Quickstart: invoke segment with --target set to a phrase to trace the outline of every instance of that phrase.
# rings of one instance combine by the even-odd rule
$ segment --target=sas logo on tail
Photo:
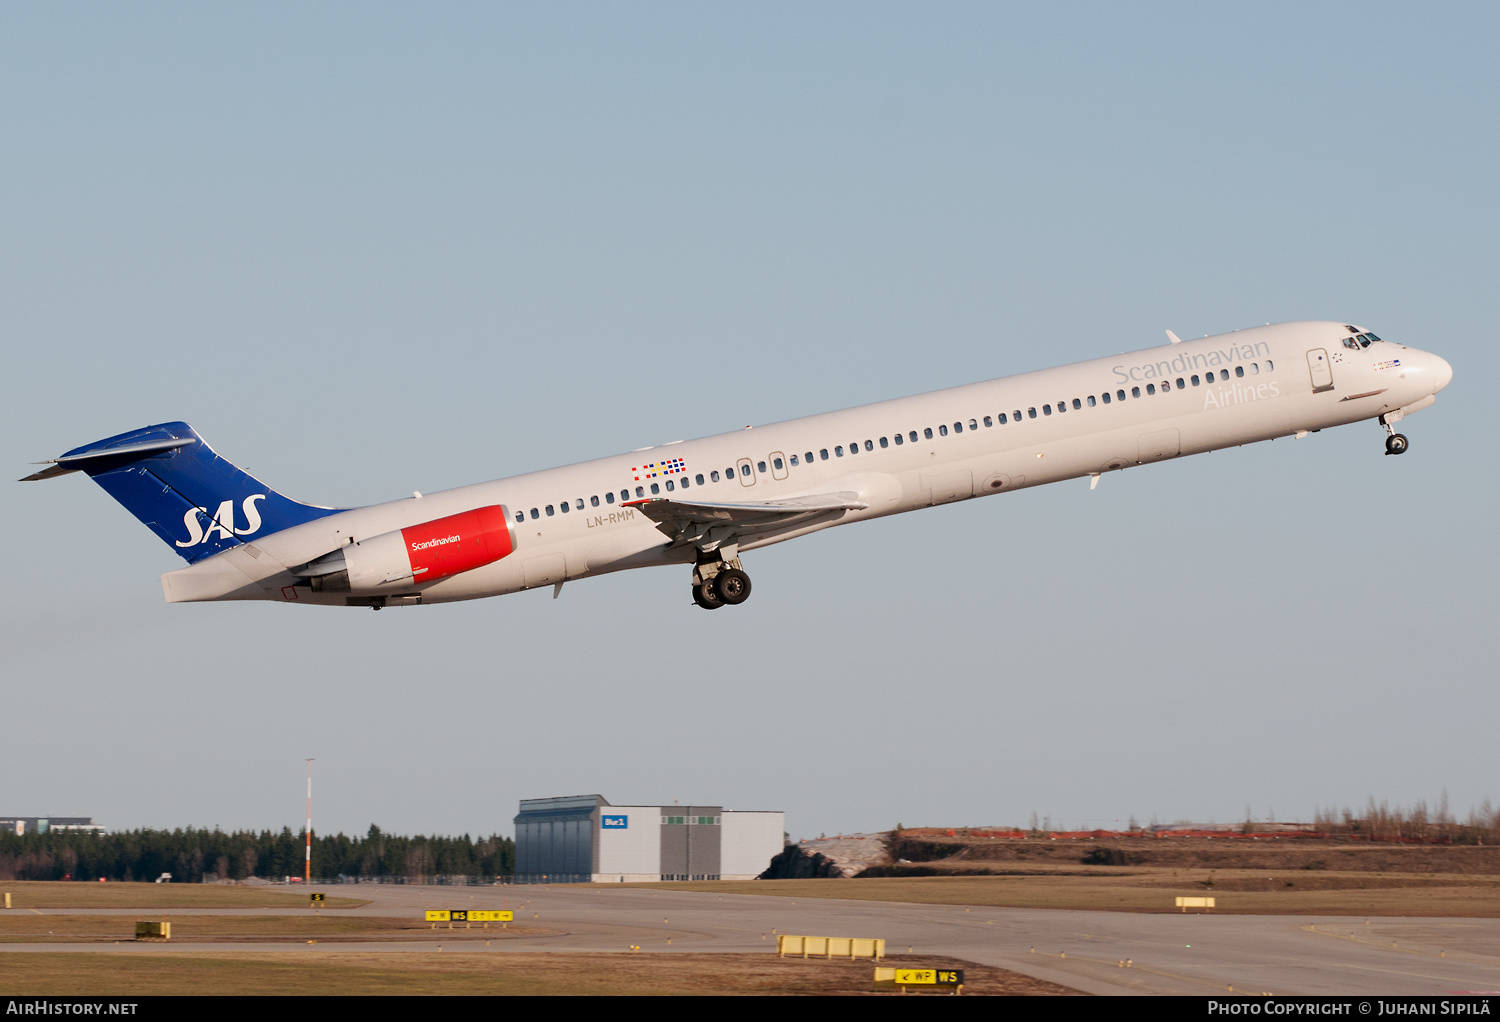
[[[261,516],[255,502],[265,500],[266,494],[252,494],[244,499],[242,506],[247,527],[242,530],[234,526],[234,503],[233,499],[222,501],[209,521],[206,532],[199,520],[199,516],[209,514],[206,507],[191,508],[184,515],[184,522],[189,534],[188,542],[177,541],[175,545],[180,548],[189,548],[214,538],[216,532],[224,539],[253,534],[262,526]]]

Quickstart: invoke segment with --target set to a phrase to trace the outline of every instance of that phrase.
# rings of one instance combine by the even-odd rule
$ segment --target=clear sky
[[[6,4],[0,7],[0,343],[6,387],[0,448],[12,479],[71,447],[149,423],[186,418],[224,455],[296,499],[351,506],[1140,347],[1279,320],[1343,319],[1445,356],[1456,375],[1435,406],[1405,422],[1411,452],[1391,459],[1373,422],[1119,473],[848,527],[746,555],[756,594],[741,608],[709,614],[690,605],[686,568],[633,572],[469,604],[370,613],[250,604],[164,605],[157,576],[182,562],[84,476],[6,487],[0,514],[11,581],[0,598],[0,812],[92,816],[111,826],[299,826],[305,757],[315,756],[319,829],[509,833],[518,798],[598,792],[618,803],[692,802],[784,811],[793,836],[893,826],[1026,823],[1034,811],[1060,825],[1308,816],[1319,807],[1448,798],[1457,814],[1499,795],[1496,764],[1497,480],[1488,356],[1495,342],[1500,9],[1491,4],[860,4]]]

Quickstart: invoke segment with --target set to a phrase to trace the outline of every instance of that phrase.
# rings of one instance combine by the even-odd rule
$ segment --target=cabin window
[[[924,437],[929,440],[934,438],[933,430],[929,427],[923,429],[923,433]]]
[[[804,456],[806,464],[811,465],[814,460],[813,452],[808,451],[810,452],[806,452]]]
[[[612,491],[605,494],[605,500],[607,504],[613,505],[615,501],[615,497]]]
[[[1241,378],[1245,377],[1245,371],[1243,365],[1235,367],[1235,371],[1236,377]]]
[[[850,452],[852,456],[858,453],[860,449],[858,441],[851,443],[850,448]]]
[[[716,483],[720,481],[720,474],[718,470],[713,470],[710,474],[710,480]]]
[[[874,446],[873,441],[867,439],[864,443],[864,447],[867,452],[873,451]]]
[[[665,486],[666,490],[670,492],[674,490],[674,481],[669,479],[665,481]]]
[[[539,513],[538,509],[534,507],[535,508],[530,509],[530,517],[534,520],[539,517]]]
[[[904,441],[903,435],[897,432],[894,436],[894,440],[896,445],[903,445]]]
[[[592,495],[590,498],[590,502],[591,506],[596,507],[600,507],[600,498],[596,495]]]
[[[889,440],[885,437],[881,437],[879,441],[880,446],[883,450],[889,447]]]
[[[1160,386],[1161,392],[1165,393],[1171,391],[1171,386],[1170,381],[1163,380]]]
[[[582,497],[576,499],[575,509],[579,510],[583,510],[585,506],[584,498],[580,498]]]
[[[726,468],[725,473],[726,478],[731,479],[735,477],[735,468],[732,466]]]
[[[1268,359],[1266,368],[1268,373],[1274,371],[1274,363]]]
[[[1131,396],[1134,398],[1138,398],[1142,397],[1140,387],[1132,387],[1131,390]]]
[[[650,490],[653,495],[659,494],[660,490],[660,486],[656,483],[652,483],[650,486]]]
[[[954,433],[963,433],[963,426],[962,422],[954,422]]]
[[[545,512],[547,516],[554,516],[555,510],[553,505],[546,505],[545,508]]]
[[[1111,403],[1111,395],[1106,391],[1102,396],[1102,400],[1105,405]]]
[[[1156,388],[1154,384],[1148,384],[1146,389],[1147,395],[1154,395],[1156,392]],[[1139,394],[1135,395],[1139,397]]]
[[[825,461],[829,459],[829,453],[827,449],[820,449],[819,453],[820,459]]]
[[[977,420],[970,418],[968,425],[970,430],[972,431],[978,429],[978,425]]]
[[[1044,416],[1050,416],[1052,413],[1051,404],[1044,404],[1042,407],[1042,412]]]
[[[525,511],[520,511],[516,513],[516,521],[519,523],[524,522],[525,518]]]
[[[1251,375],[1256,375],[1260,373],[1260,368],[1258,363],[1250,363],[1250,371]]]
[[[563,501],[560,505],[560,509],[562,513],[567,514],[570,510],[570,506],[567,501]]]
[[[948,429],[946,425],[940,425],[939,430],[939,434],[942,436],[948,436]]]
[[[844,450],[842,445],[837,445],[834,450],[836,457],[844,457]]]
[[[705,482],[703,474],[700,473],[695,476],[695,480],[696,484],[702,486]]]
[[[682,489],[687,489],[690,485],[689,477],[685,476],[678,482]]]
[[[1127,398],[1126,392],[1122,389],[1117,391],[1117,400],[1124,402]]]
[[[1076,398],[1072,400],[1072,407],[1076,410],[1080,410],[1082,406],[1082,401]]]
[[[644,498],[645,494],[644,487],[638,485],[635,489],[635,494],[637,498]]]
[[[1195,387],[1200,385],[1200,377],[1196,374],[1190,377],[1191,383]]]
[[[776,470],[782,470],[785,466],[783,459],[779,457],[773,459],[773,465]]]
[[[1065,413],[1067,409],[1067,401],[1059,401],[1057,404],[1057,409],[1059,413]]]
[[[1009,421],[1006,413],[999,413],[997,417],[999,424],[1005,424]]]
[[[1018,408],[1012,412],[1012,417],[1015,421],[1019,422],[1022,417],[1021,412]]]
[[[1037,416],[1037,409],[1034,407],[1030,407],[1028,410],[1028,416],[1034,420]]]
[[[993,424],[991,416],[985,416],[983,420],[984,424],[986,428],[991,428]]]
[[[1095,395],[1089,395],[1086,400],[1089,407],[1096,407],[1097,401]]]
[[[620,498],[622,502],[629,500],[629,491],[624,489],[620,490]]]
[[[767,470],[765,461],[758,461],[757,464],[757,469],[760,473],[764,474]]]

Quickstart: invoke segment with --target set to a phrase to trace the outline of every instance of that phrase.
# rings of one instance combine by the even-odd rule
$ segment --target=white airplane
[[[693,600],[706,610],[744,602],[751,588],[740,553],[838,525],[1087,475],[1092,489],[1105,472],[1375,418],[1387,429],[1386,454],[1404,454],[1409,442],[1393,425],[1430,404],[1452,378],[1452,367],[1437,355],[1389,342],[1355,325],[1327,321],[1271,325],[1184,342],[1168,330],[1169,345],[689,441],[361,508],[335,509],[293,502],[221,458],[184,422],[153,425],[69,451],[23,481],[85,471],[190,564],[161,576],[167,602],[247,600],[376,608],[467,600],[551,585],[556,597],[565,581],[632,568],[674,564],[691,565]]]

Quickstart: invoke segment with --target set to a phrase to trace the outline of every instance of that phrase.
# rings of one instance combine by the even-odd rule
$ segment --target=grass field
[[[306,891],[269,890],[257,887],[186,884],[55,882],[44,881],[0,881],[0,893],[10,892],[12,909],[42,908],[139,909],[166,908],[306,908],[309,903]],[[325,907],[352,908],[367,904],[365,899],[329,896]]]
[[[171,922],[172,944],[195,941],[236,942],[311,940],[332,942],[389,941],[445,942],[499,940],[521,936],[534,936],[556,932],[534,927],[482,923],[434,925],[411,917],[385,917],[300,914],[295,916],[193,915],[179,916],[152,911],[150,920]],[[136,920],[143,915],[108,915],[32,914],[13,911],[0,914],[0,943],[107,943],[134,940]]]
[[[1175,896],[1214,896],[1215,912],[1233,914],[1311,914],[1474,917],[1500,917],[1500,877],[1444,874],[1347,873],[1298,870],[1225,870],[1124,867],[1093,870],[1040,866],[1016,869],[1015,875],[687,882],[640,885],[610,885],[803,898],[823,898],[994,907],[1106,910],[1136,912],[1175,912]]]
[[[80,996],[285,994],[412,995],[830,995],[871,993],[873,962],[783,960],[771,954],[629,954],[423,952],[387,954],[309,949],[306,953],[283,952],[136,954],[43,952],[0,955],[0,988],[10,995]],[[1064,987],[998,969],[933,956],[903,955],[884,960],[884,966],[964,968],[967,994],[1074,994]]]

